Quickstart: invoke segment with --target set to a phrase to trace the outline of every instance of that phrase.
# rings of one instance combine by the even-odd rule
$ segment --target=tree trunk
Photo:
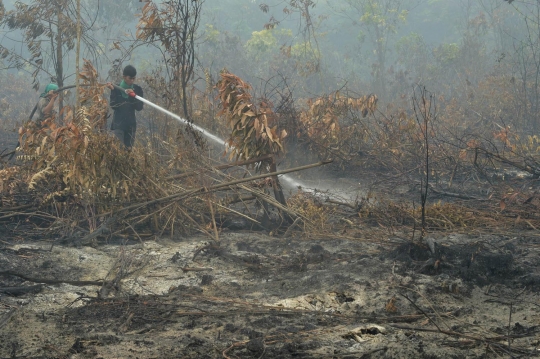
[[[181,78],[182,96],[184,117],[190,122],[187,100],[187,92],[186,90],[189,79],[189,71],[191,67],[190,62],[188,58],[189,57],[191,48],[188,48],[189,34],[189,4],[185,4],[185,8],[183,29],[181,33],[182,37],[182,48],[181,61],[182,65],[181,70]]]
[[[63,52],[62,43],[63,45],[62,36],[61,24],[62,20],[62,5],[59,1],[57,4],[57,25],[56,48],[56,76],[57,84],[60,88],[64,86],[63,81]],[[63,93],[60,91],[58,104],[59,108],[59,119],[62,123],[63,116],[61,112],[63,105]]]
[[[79,94],[80,86],[80,53],[81,23],[81,19],[80,8],[81,0],[77,0],[77,35],[76,58],[76,104],[75,111],[79,110],[80,104],[80,92]]]
[[[386,98],[386,86],[385,82],[386,64],[386,53],[385,44],[382,42],[387,40],[383,36],[380,32],[378,26],[375,26],[376,42],[376,47],[378,63],[378,67],[376,75],[376,80],[378,84],[379,88],[380,97]]]

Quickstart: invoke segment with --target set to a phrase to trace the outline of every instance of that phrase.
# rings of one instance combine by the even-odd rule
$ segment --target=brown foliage
[[[82,70],[79,75],[83,85],[87,85],[80,88],[80,94],[81,104],[85,110],[81,117],[87,118],[92,127],[103,130],[106,125],[108,113],[108,102],[103,95],[104,87],[98,83],[98,74],[96,70],[92,65],[89,60],[84,59],[84,65]]]
[[[333,211],[322,203],[320,199],[308,193],[299,190],[297,193],[289,197],[287,201],[289,208],[299,214],[306,219],[304,222],[304,230],[310,232],[320,233],[331,229],[329,221],[333,213]]]
[[[47,119],[40,128],[33,122],[28,123],[19,130],[21,149],[24,154],[20,159],[28,161],[28,188],[41,194],[44,187],[53,194],[45,197],[49,199],[60,193],[63,195],[70,194],[81,199],[100,202],[106,199],[117,199],[126,200],[139,195],[140,191],[132,191],[129,174],[137,170],[138,164],[130,163],[128,154],[117,145],[115,139],[100,131],[105,126],[108,109],[108,101],[103,97],[104,86],[98,84],[96,71],[89,61],[85,61],[81,77],[88,86],[81,91],[81,102],[83,106],[73,115],[72,110],[66,107],[62,110],[65,116],[63,124],[58,124],[54,117]]]
[[[106,219],[118,209],[130,203],[146,202],[178,191],[178,187],[164,178],[176,171],[180,162],[186,167],[186,161],[179,161],[182,151],[173,141],[165,142],[168,152],[159,154],[137,145],[131,152],[126,151],[115,138],[103,130],[108,112],[108,103],[104,95],[104,86],[98,83],[98,74],[87,60],[81,74],[86,86],[82,88],[81,95],[82,106],[75,114],[67,107],[61,110],[64,114],[64,122],[60,123],[53,117],[43,121],[41,128],[32,122],[25,124],[20,130],[20,150],[24,153],[18,157],[23,165],[19,167],[8,167],[0,171],[0,188],[2,192],[2,207],[17,207],[24,203],[34,203],[34,208],[50,214],[52,219],[58,216],[56,228],[66,233],[66,225],[71,229],[87,221],[90,231],[95,230],[100,219]],[[156,229],[172,231],[174,227],[186,229],[190,226],[178,225],[190,217],[185,214],[205,207],[189,199],[180,204],[174,203],[163,206],[151,206],[142,208],[124,219],[131,231],[137,224],[151,221]],[[189,209],[181,209],[187,205]]]
[[[297,137],[307,136],[311,148],[318,152],[320,157],[336,157],[346,162],[357,150],[359,141],[365,140],[368,133],[366,127],[359,121],[369,114],[373,114],[377,108],[378,97],[373,94],[357,98],[342,96],[338,91],[327,96],[307,101],[307,109],[299,115],[300,127]]]
[[[262,101],[256,107],[249,92],[251,86],[243,81],[238,77],[229,73],[221,73],[221,79],[216,86],[218,90],[222,108],[218,115],[224,115],[228,125],[232,130],[228,143],[231,151],[230,158],[243,159],[247,159],[259,157],[268,154],[280,154],[283,150],[283,140],[287,135],[285,130],[278,131],[277,126],[271,126],[274,124],[276,115],[272,111],[270,103]]]

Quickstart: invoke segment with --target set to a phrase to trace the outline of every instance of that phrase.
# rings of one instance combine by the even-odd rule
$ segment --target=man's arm
[[[121,105],[123,101],[122,102],[121,93],[119,98],[119,93],[111,82],[108,82],[104,85],[111,90],[109,104],[111,108],[115,109]]]
[[[49,103],[44,107],[43,112],[47,116],[51,114],[56,98],[59,95],[56,93],[52,93]]]
[[[114,89],[112,89],[110,95],[110,107],[114,109],[118,107],[120,105],[119,96],[118,97],[119,93],[118,90]],[[120,96],[121,98],[121,93]]]

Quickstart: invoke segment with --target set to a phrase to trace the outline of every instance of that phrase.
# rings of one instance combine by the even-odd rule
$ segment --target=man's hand
[[[52,111],[55,101],[59,94],[59,93],[53,90],[52,90],[47,93],[47,98],[49,99],[49,103],[43,109],[43,113],[48,116],[52,113]]]
[[[108,82],[104,85],[111,90],[115,89],[114,88],[114,87],[111,82]]]
[[[131,95],[129,94],[134,93],[134,90],[132,89],[126,89],[126,94]]]

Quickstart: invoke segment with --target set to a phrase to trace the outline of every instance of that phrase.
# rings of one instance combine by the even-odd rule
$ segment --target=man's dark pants
[[[125,129],[116,129],[112,130],[112,131],[117,138],[122,142],[127,149],[131,149],[133,147],[135,139],[136,127],[137,126],[132,126]]]

